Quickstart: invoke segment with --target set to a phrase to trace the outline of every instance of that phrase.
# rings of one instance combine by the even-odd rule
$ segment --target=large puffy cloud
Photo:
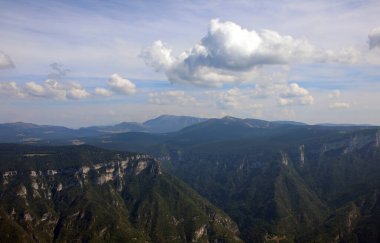
[[[171,50],[160,41],[155,41],[153,45],[143,50],[140,55],[143,58],[147,65],[152,66],[155,70],[164,72],[171,83],[189,83],[201,86],[219,86],[225,82],[237,82],[237,77],[229,72],[221,69],[218,70],[212,66],[202,65],[202,63],[198,63],[193,59],[191,61],[190,52],[185,52],[176,58],[171,55]],[[198,53],[193,53],[194,57],[203,51],[199,50],[205,48],[197,44],[191,51]]]
[[[267,30],[263,30],[260,34],[253,30],[249,31],[232,22],[224,22],[214,19],[211,22],[207,36],[203,38],[199,47],[193,48],[192,53],[189,57],[190,62],[202,62],[208,65],[218,68],[236,70],[246,70],[251,68],[256,65],[269,64],[282,64],[290,62],[292,59],[308,57],[314,52],[314,47],[304,40],[295,39],[290,36],[281,36],[278,32]]]
[[[259,33],[253,30],[247,30],[232,22],[222,22],[217,19],[213,19],[210,24],[207,35],[197,44],[191,49],[181,53],[178,57],[174,57],[170,48],[166,47],[161,41],[157,41],[151,46],[142,50],[141,56],[148,65],[152,66],[155,70],[164,72],[170,81],[174,83],[189,83],[197,85],[210,86],[220,86],[224,83],[232,83],[241,81],[242,73],[252,71],[255,67],[259,67],[263,65],[286,64],[301,62],[325,62],[329,61],[342,62],[349,62],[356,57],[352,50],[344,50],[340,52],[336,52],[329,50],[321,50],[315,47],[305,40],[301,39],[297,39],[287,35],[281,35],[275,31],[267,30],[263,30]]]
[[[172,50],[166,47],[162,42],[163,41],[155,41],[152,46],[146,48],[141,52],[140,56],[145,60],[146,64],[147,64],[152,67],[157,71],[166,70],[170,68],[173,64],[175,60],[171,53],[172,53]]]
[[[13,68],[15,67],[14,64],[9,56],[4,53],[0,51],[0,69],[4,69]]]
[[[107,84],[110,89],[118,93],[127,95],[131,95],[135,93],[136,93],[136,85],[129,80],[122,77],[118,74],[114,73],[110,78]]]
[[[169,91],[159,92],[155,92],[149,93],[148,100],[148,102],[152,104],[165,105],[184,105],[182,106],[191,105],[197,105],[197,101],[193,96],[187,95],[184,91],[178,90],[171,90]]]
[[[369,48],[371,49],[376,48],[380,48],[380,27],[377,27],[370,32],[368,36],[368,40]]]

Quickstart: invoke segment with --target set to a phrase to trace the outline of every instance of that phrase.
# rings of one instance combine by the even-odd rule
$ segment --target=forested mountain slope
[[[77,241],[92,242],[96,241],[119,242],[204,242],[211,241],[240,242],[236,225],[228,216],[205,200],[179,180],[162,172],[159,163],[149,155],[109,151],[88,146],[49,147],[7,144],[0,144],[0,169],[1,173],[0,196],[0,242],[58,242]]]
[[[378,207],[378,192],[380,188],[380,133],[378,127],[356,126],[312,126],[301,124],[276,123],[251,119],[239,119],[231,117],[220,119],[212,119],[186,128],[178,132],[162,135],[136,133],[120,134],[108,138],[108,143],[92,140],[95,145],[119,149],[123,146],[131,150],[148,152],[162,160],[164,168],[182,179],[203,196],[227,212],[238,224],[244,240],[248,242],[282,239],[286,241],[332,241],[375,242],[380,240],[380,230],[375,226],[380,218]]]

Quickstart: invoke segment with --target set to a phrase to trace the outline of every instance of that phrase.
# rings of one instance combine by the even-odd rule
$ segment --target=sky
[[[268,120],[294,120],[312,124],[327,123],[380,124],[380,0],[322,0],[318,1],[296,0],[251,1],[245,0],[223,1],[159,1],[89,1],[12,1],[0,0],[0,123],[19,121],[73,127],[114,124],[125,121],[141,122],[164,114],[204,117],[222,117],[228,115],[243,118],[254,118]]]

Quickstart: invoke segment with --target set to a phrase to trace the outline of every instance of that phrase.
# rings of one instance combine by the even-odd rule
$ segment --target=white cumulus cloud
[[[3,69],[14,68],[15,66],[10,57],[4,53],[0,51],[0,69]]]
[[[176,57],[172,55],[172,50],[159,41],[154,42],[153,45],[143,50],[140,55],[148,65],[152,66],[157,71],[163,71],[171,83],[189,83],[202,86],[221,86],[225,83],[232,83],[240,81],[242,73],[250,71],[255,68],[263,65],[286,64],[301,62],[326,62],[330,61],[339,62],[349,62],[356,58],[354,51],[349,49],[338,52],[327,50],[322,50],[317,48],[304,39],[298,39],[288,35],[282,35],[275,31],[269,30],[263,30],[259,32],[243,28],[237,24],[232,22],[223,22],[216,19],[212,19],[210,24],[207,35],[200,40],[201,41],[189,50],[183,52]]]
[[[136,85],[129,80],[122,77],[118,74],[114,73],[110,78],[107,84],[109,88],[113,91],[121,94],[130,95],[136,93]]]
[[[198,105],[197,101],[194,97],[187,94],[184,91],[180,90],[169,90],[171,91],[155,92],[149,93],[148,98],[148,102],[152,104],[165,105],[184,105],[182,106],[191,105]]]
[[[309,92],[309,91],[304,88],[300,87],[297,83],[292,83],[286,87],[281,91],[280,96],[278,99],[278,104],[282,106],[297,105],[311,105],[314,103],[314,99],[312,95]]]
[[[44,97],[45,95],[45,89],[43,85],[38,84],[34,82],[27,82],[25,85],[25,89],[27,92],[29,94],[33,96]]]
[[[26,96],[25,95],[22,91],[22,89],[18,86],[16,82],[12,81],[13,82],[0,82],[0,94],[5,96],[12,97],[22,98]]]
[[[151,66],[157,71],[165,70],[169,68],[174,63],[174,59],[172,56],[172,50],[166,47],[162,42],[162,41],[159,40],[154,42],[151,46],[145,49],[141,52],[140,57],[142,57],[149,66]]]
[[[66,98],[66,88],[63,86],[57,81],[52,79],[49,79],[42,83],[43,84],[38,84],[34,82],[30,82],[26,83],[24,88],[24,92],[29,96],[44,98],[48,98],[62,100]]]
[[[28,82],[23,85],[18,85],[15,81],[9,82],[0,82],[0,96],[10,97],[17,98],[39,98],[61,100],[76,100],[88,98],[94,95],[105,96],[105,97],[113,95],[110,90],[102,88],[96,88],[92,94],[85,89],[82,85],[74,81],[67,83],[62,83],[56,80],[48,79],[43,82],[39,83],[32,81]]]
[[[40,84],[33,82],[27,82],[23,88],[23,92],[24,92],[26,96],[43,98],[50,99],[64,100],[67,99],[81,99],[88,98],[90,95],[83,86],[75,82],[72,82],[68,85],[62,85],[57,80],[49,79],[44,82]]]
[[[95,88],[95,94],[98,95],[108,97],[112,95],[112,92],[110,90],[103,88]]]
[[[380,48],[380,27],[376,27],[378,28],[375,28],[370,32],[368,36],[368,40],[369,48],[371,49],[376,48]]]
[[[70,86],[68,87],[66,93],[67,91],[66,97],[69,99],[81,99],[86,98],[90,96],[90,93],[85,90],[82,85],[79,84],[75,82],[72,82]]]

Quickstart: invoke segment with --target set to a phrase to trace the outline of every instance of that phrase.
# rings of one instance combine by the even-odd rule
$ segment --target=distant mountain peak
[[[12,123],[5,123],[4,125],[17,127],[30,128],[36,128],[41,126],[32,123],[20,122],[14,122]]]
[[[201,118],[189,116],[188,116],[165,115],[167,114],[148,120],[143,123],[143,125],[149,128],[149,131],[156,133],[161,133],[177,131],[189,126],[203,122],[209,119],[204,118]]]
[[[221,118],[223,120],[240,120],[242,119],[231,116],[228,115]]]
[[[203,118],[196,117],[184,115],[174,115],[164,114],[162,115],[161,115],[157,117],[150,119],[144,122],[143,123],[143,124],[148,123],[152,121],[158,120],[169,119],[205,119]]]

